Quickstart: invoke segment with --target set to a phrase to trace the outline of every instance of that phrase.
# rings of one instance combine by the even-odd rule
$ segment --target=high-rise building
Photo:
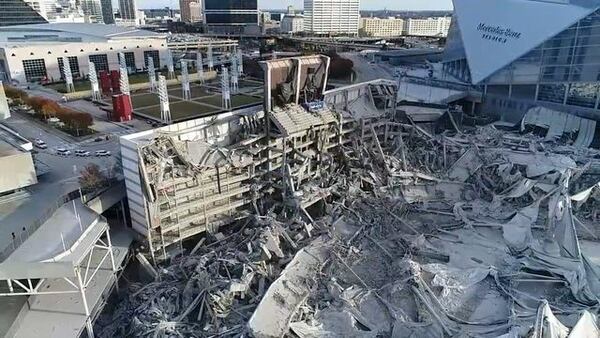
[[[180,0],[179,3],[180,7],[181,19],[182,22],[190,23],[191,22],[190,3],[194,1],[192,0]]]
[[[574,1],[492,0],[487,1],[473,0],[454,0],[455,15],[444,52],[444,70],[447,79],[456,79],[478,86],[484,94],[482,111],[500,116],[506,121],[518,121],[530,109],[540,107],[569,113],[598,120],[600,115],[600,45],[596,43],[600,29],[600,1]]]
[[[360,14],[359,12],[360,0],[304,0],[304,30],[309,33],[317,35],[358,35]]]
[[[193,23],[202,21],[202,7],[201,0],[197,0],[196,2],[190,2],[190,21]]]
[[[137,18],[137,7],[136,0],[119,0],[119,2],[120,16],[123,21],[133,21],[135,22]]]
[[[0,26],[7,26],[27,24],[42,23],[48,22],[41,15],[23,0],[0,0]]]
[[[112,0],[101,0],[102,13],[103,21],[106,24],[114,24],[115,22],[114,12],[112,4]]]
[[[25,2],[46,20],[52,23],[70,23],[77,22],[82,23],[86,21],[100,21],[101,19],[95,14],[91,16],[89,15],[82,15],[82,8],[87,12],[97,12],[96,5],[83,0],[77,2],[73,0],[22,0]]]
[[[404,21],[405,26],[404,29],[404,34],[411,36],[431,36],[429,37],[439,36],[443,37],[447,36],[451,23],[451,17],[436,17],[434,18],[426,18],[420,19],[414,18],[410,18]]]
[[[202,20],[202,7],[201,0],[180,0],[181,21],[188,23],[198,22]]]
[[[103,17],[102,8],[100,0],[80,0],[81,9],[88,22],[95,23],[103,22]]]
[[[259,20],[259,13],[257,0],[203,0],[203,4],[204,22],[209,32],[231,34],[256,34],[260,33]]]
[[[395,18],[361,18],[360,21],[360,26],[359,26],[361,34],[366,36],[379,37],[392,37],[401,36],[403,33],[404,23],[404,19]]]
[[[301,15],[288,15],[283,16],[285,17],[281,20],[280,31],[282,33],[289,33],[293,34],[302,32],[304,28],[304,17]]]

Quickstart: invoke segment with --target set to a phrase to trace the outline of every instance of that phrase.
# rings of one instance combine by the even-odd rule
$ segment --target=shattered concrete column
[[[174,63],[173,56],[171,50],[167,50],[167,57],[166,64],[168,72],[168,75],[169,79],[174,79],[175,77]]]
[[[156,77],[156,72],[154,64],[154,60],[152,57],[148,57],[147,61],[147,65],[149,80],[149,86],[150,92],[155,92],[157,88]]]
[[[4,120],[7,119],[11,116],[7,98],[6,95],[2,81],[0,81],[0,120]]]
[[[70,64],[69,59],[68,57],[64,57],[62,58],[63,62],[63,71],[64,77],[66,84],[66,89],[68,93],[71,93],[75,91],[72,72]]]
[[[181,66],[182,96],[184,100],[189,101],[191,98],[190,82],[189,77],[187,62],[185,61],[181,61]]]
[[[213,71],[214,69],[213,51],[212,45],[209,45],[207,54],[208,62],[208,67],[209,71]]]
[[[229,73],[227,67],[222,67],[221,90],[222,88],[222,108],[226,110],[231,109],[231,94],[229,81],[230,81],[229,77]]]
[[[100,101],[101,99],[101,95],[99,87],[98,77],[95,65],[93,62],[89,62],[89,80],[91,85],[92,95],[92,100],[95,101]]]
[[[160,101],[161,113],[161,120],[165,123],[171,123],[171,119],[170,106],[167,85],[165,76],[159,74],[159,81],[158,92]]]
[[[204,65],[203,60],[202,53],[199,49],[197,52],[197,59],[196,63],[198,78],[199,82],[203,84],[205,83],[205,78],[203,66]]]

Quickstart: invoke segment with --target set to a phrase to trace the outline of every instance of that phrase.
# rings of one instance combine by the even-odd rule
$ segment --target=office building
[[[404,21],[404,34],[410,36],[442,37],[446,37],[448,33],[451,23],[451,17],[437,17],[433,18],[409,18]]]
[[[76,22],[83,23],[87,21],[96,21],[100,22],[101,20],[99,13],[98,5],[87,1],[81,1],[77,2],[69,0],[24,0],[50,23],[74,23]],[[92,12],[91,20],[90,19],[90,15],[85,15],[84,12]]]
[[[7,26],[38,23],[45,23],[47,20],[23,0],[0,0],[0,26]]]
[[[181,21],[187,23],[191,22],[190,4],[193,0],[180,0],[179,3],[180,9],[180,13]]]
[[[231,34],[256,34],[260,33],[259,19],[258,0],[203,0],[203,8],[204,22],[208,31],[212,33]]]
[[[137,12],[137,7],[136,0],[119,0],[119,4],[120,14],[121,20],[126,21],[131,21],[135,22],[137,18],[138,13]]]
[[[7,80],[21,83],[36,82],[42,80],[53,82],[61,81],[63,57],[68,57],[74,79],[83,78],[88,74],[89,61],[94,62],[98,72],[119,69],[119,52],[124,52],[128,68],[142,71],[145,67],[145,62],[149,56],[153,57],[159,67],[165,63],[167,52],[167,45],[166,36],[148,31],[114,25],[65,23],[63,24],[42,24],[15,26],[0,28],[0,74],[4,73]]]
[[[80,0],[81,9],[86,19],[86,22],[93,23],[103,23],[103,14],[101,5],[100,0]]]
[[[201,0],[198,0],[198,1],[190,3],[190,20],[192,23],[201,22],[202,20],[202,7]]]
[[[404,19],[393,18],[361,18],[359,27],[361,35],[373,37],[395,37],[403,35],[404,23]]]
[[[281,33],[287,33],[291,34],[303,32],[304,28],[304,17],[301,15],[285,15],[281,22],[280,29]]]
[[[600,76],[600,1],[595,0],[586,2],[572,1],[565,3],[524,0],[495,0],[483,2],[476,0],[454,0],[457,21],[450,30],[444,58],[444,69],[447,76],[478,86],[485,94],[485,110],[518,117],[533,106],[541,106],[599,120]]]
[[[360,14],[359,15],[360,0],[304,0],[304,30],[309,33],[316,35],[358,35]]]
[[[285,16],[287,14],[283,13],[271,13],[270,20],[273,22],[281,22]]]
[[[115,22],[114,11],[111,0],[101,0],[102,14],[103,22],[106,24],[114,24]]]

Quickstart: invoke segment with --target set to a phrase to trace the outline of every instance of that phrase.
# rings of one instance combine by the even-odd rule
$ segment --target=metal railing
[[[463,91],[481,91],[481,88],[477,88],[476,86],[454,82],[447,81],[438,79],[428,78],[424,78],[413,76],[406,75],[401,78],[401,81],[415,84],[454,90]]]
[[[22,227],[21,231],[17,233],[13,231],[10,235],[12,239],[10,244],[0,252],[0,262],[4,261],[7,258],[24,242],[48,220],[59,208],[75,199],[80,197],[80,191],[76,190],[62,196],[58,199],[39,216],[35,221],[28,225]]]

